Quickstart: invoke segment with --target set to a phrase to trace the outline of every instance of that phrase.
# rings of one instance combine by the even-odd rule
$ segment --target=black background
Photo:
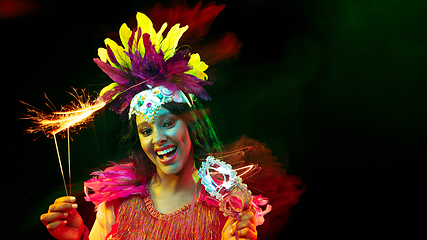
[[[283,0],[217,1],[226,4],[225,10],[217,17],[210,31],[211,36],[228,31],[234,32],[243,43],[239,57],[210,67],[208,74],[215,84],[206,88],[213,100],[205,104],[222,140],[227,143],[245,135],[266,143],[290,174],[301,176],[308,189],[294,208],[292,218],[277,238],[296,239],[421,239],[426,237],[425,202],[426,119],[427,61],[426,55],[427,41],[427,4],[423,1],[361,1]],[[25,106],[17,100],[27,102],[46,111],[44,92],[57,107],[69,103],[73,98],[66,93],[71,87],[84,88],[92,94],[111,81],[91,60],[97,56],[97,48],[104,46],[105,33],[117,31],[122,23],[134,18],[136,11],[154,6],[154,1],[94,1],[14,1],[24,4],[16,14],[4,15],[4,3],[9,1],[1,1],[1,86],[3,128],[2,207],[1,228],[8,239],[51,238],[38,218],[57,197],[63,195],[64,191],[53,140],[39,135],[26,135],[22,132],[32,125],[29,121],[20,119],[26,114]],[[90,172],[117,158],[117,136],[123,124],[116,115],[108,110],[101,110],[93,123],[89,123],[77,134],[73,134],[72,153],[73,191],[81,196],[82,182],[89,178]],[[65,164],[66,138],[58,141]],[[92,206],[82,204],[81,209],[90,212]]]

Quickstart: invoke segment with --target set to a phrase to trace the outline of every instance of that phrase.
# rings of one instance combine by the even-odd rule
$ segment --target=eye
[[[152,131],[152,129],[148,128],[142,128],[144,129],[140,129],[139,132],[140,134],[144,136],[148,136],[151,135]]]
[[[164,123],[163,127],[168,128],[173,128],[176,124],[176,120],[168,120]]]

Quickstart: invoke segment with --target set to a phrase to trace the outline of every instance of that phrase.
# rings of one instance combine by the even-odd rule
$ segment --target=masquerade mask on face
[[[192,103],[191,94],[189,100],[182,91],[171,91],[165,87],[160,86],[147,90],[143,91],[135,95],[130,103],[129,118],[134,114],[135,114],[144,118],[144,120],[150,123],[153,123],[157,114],[158,110],[162,107],[163,104],[171,102],[182,103],[187,103],[192,108]]]

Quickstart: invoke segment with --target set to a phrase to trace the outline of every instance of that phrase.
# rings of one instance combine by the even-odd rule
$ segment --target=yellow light
[[[27,132],[32,133],[36,133],[42,131],[47,135],[49,134],[54,135],[64,130],[74,128],[90,121],[93,119],[93,113],[99,110],[107,104],[99,101],[91,102],[88,96],[86,101],[83,89],[82,92],[79,96],[77,89],[76,91],[74,88],[75,94],[71,94],[77,101],[77,103],[72,102],[71,104],[62,107],[61,111],[57,111],[50,113],[46,113],[24,102],[22,102],[28,106],[27,108],[31,115],[27,115],[24,119],[31,119],[35,126],[28,129],[27,128]]]

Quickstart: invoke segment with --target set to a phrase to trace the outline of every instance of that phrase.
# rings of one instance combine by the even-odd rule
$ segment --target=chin
[[[175,175],[182,171],[186,164],[185,165],[184,160],[180,155],[179,157],[179,153],[178,153],[175,160],[169,163],[163,163],[160,161],[158,161],[159,165],[157,167],[159,168],[157,169],[161,171],[165,174],[170,175]]]
[[[175,175],[179,173],[184,168],[178,164],[171,164],[173,165],[163,166],[158,167],[158,171],[160,170],[162,172],[167,175]]]
[[[178,145],[170,145],[172,146],[176,146],[176,151],[170,151],[161,157],[156,153],[152,153],[151,156],[156,160],[152,161],[156,164],[158,174],[159,172],[168,175],[176,175],[185,170],[185,169],[191,160],[192,156],[192,149],[184,148]]]

